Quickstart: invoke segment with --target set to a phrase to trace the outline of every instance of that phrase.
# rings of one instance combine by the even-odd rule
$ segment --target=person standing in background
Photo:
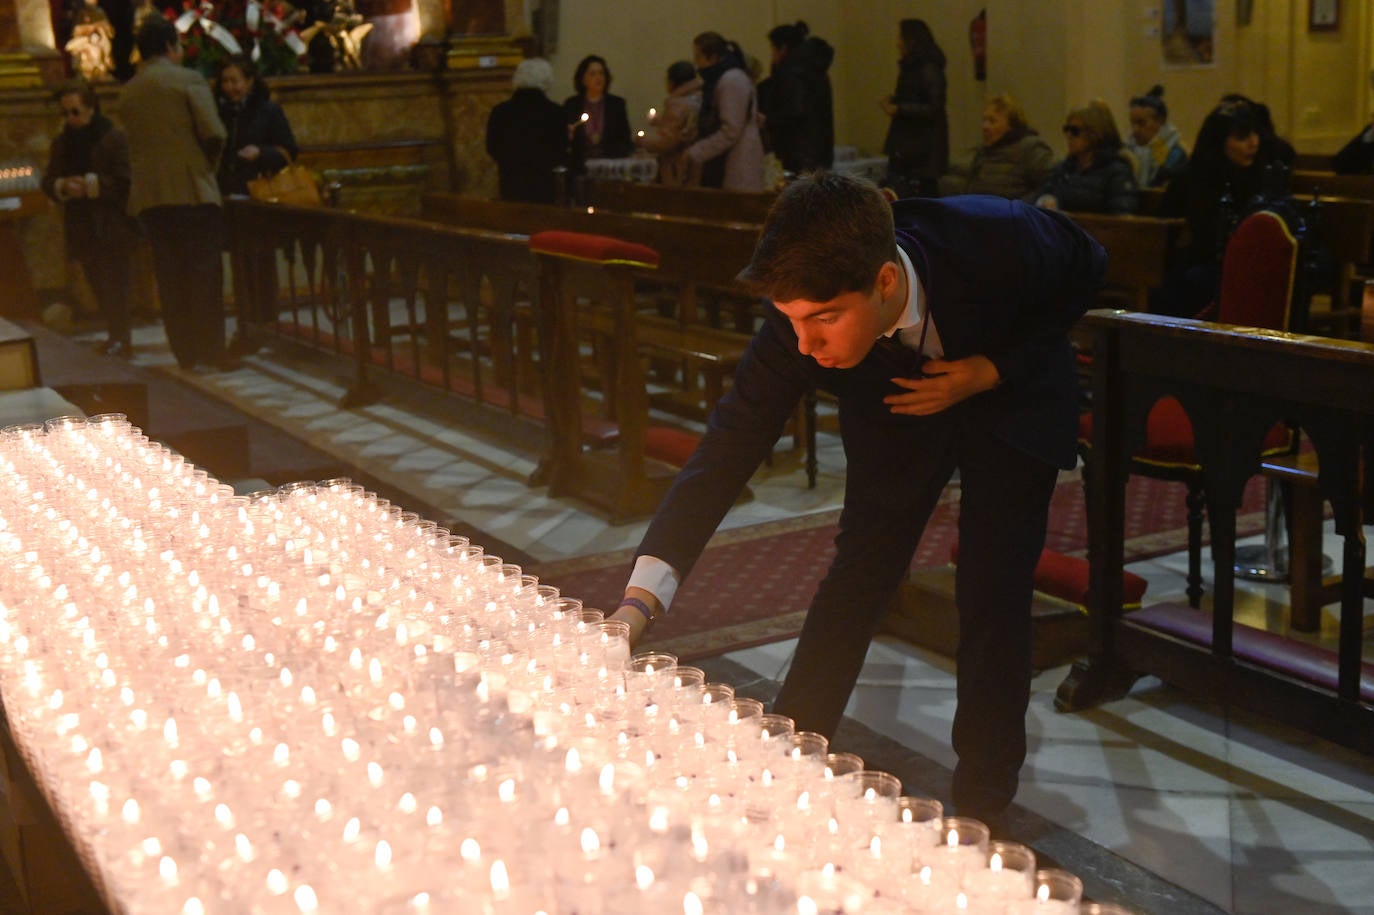
[[[184,369],[221,367],[226,364],[223,298],[223,266],[224,228],[216,172],[227,137],[208,84],[200,74],[182,66],[181,40],[173,24],[160,16],[146,19],[135,40],[143,63],[122,92],[120,109],[129,137],[131,184],[128,212],[141,220],[150,242],[168,342],[179,366]]]
[[[834,150],[833,104],[828,72],[835,52],[824,40],[809,35],[807,23],[799,21],[795,24],[776,26],[768,35],[772,50],[772,73],[758,87],[759,106],[768,147],[777,157],[785,171],[797,175],[832,166]]]
[[[488,117],[485,142],[488,154],[497,162],[500,198],[504,200],[551,204],[557,200],[557,184],[554,169],[568,162],[568,140],[564,110],[546,95],[553,85],[553,71],[548,61],[542,58],[532,58],[520,61],[512,78],[513,92],[511,97],[495,106]]]
[[[701,102],[701,81],[694,66],[689,61],[678,61],[668,67],[666,74],[668,93],[649,130],[635,140],[638,147],[658,156],[658,182],[667,185],[687,186],[696,185],[699,177],[693,163],[684,156],[685,148],[696,139]]]
[[[633,147],[625,100],[609,93],[611,74],[605,59],[597,55],[589,55],[581,60],[575,72],[573,81],[576,93],[566,99],[563,106],[572,146],[572,160],[579,173],[584,172],[587,159],[627,157],[632,153]]]
[[[758,125],[758,110],[755,86],[745,67],[744,57],[737,45],[715,32],[705,32],[695,36],[693,44],[693,61],[702,80],[702,102],[698,125],[698,140],[686,149],[685,155],[701,168],[702,186],[745,191],[762,191],[764,183],[764,149]]]
[[[221,194],[248,195],[248,181],[283,170],[294,161],[299,151],[293,132],[282,108],[270,98],[268,87],[259,79],[256,65],[245,55],[232,55],[220,63],[216,87],[220,117],[228,135],[218,175]]]
[[[899,51],[901,55],[898,80],[894,93],[879,99],[879,105],[891,120],[883,149],[889,158],[888,184],[899,198],[937,195],[937,179],[946,171],[949,156],[946,99],[945,55],[936,42],[928,25],[922,19],[903,19],[900,23]]]
[[[65,123],[62,131],[53,141],[42,182],[44,192],[63,207],[65,244],[68,258],[81,266],[107,324],[107,339],[98,347],[101,353],[126,358],[132,354],[130,310],[128,300],[129,268],[134,228],[126,212],[130,183],[129,143],[124,133],[99,111],[98,97],[89,81],[79,78],[64,83],[54,94],[62,110]]]

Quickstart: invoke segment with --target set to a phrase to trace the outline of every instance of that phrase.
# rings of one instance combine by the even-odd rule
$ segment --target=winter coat
[[[701,79],[693,78],[674,89],[664,101],[662,110],[658,113],[652,125],[640,142],[641,148],[659,157],[658,181],[670,185],[688,185],[697,183],[697,176],[691,162],[685,156],[686,147],[696,139],[701,101]]]
[[[1018,128],[1009,131],[991,146],[981,146],[971,150],[971,157],[951,163],[951,171],[939,180],[940,196],[963,194],[984,194],[1013,199],[1021,199],[1044,183],[1054,168],[1054,154],[1048,143],[1033,130]]]
[[[1027,202],[1037,203],[1046,196],[1054,197],[1058,209],[1070,212],[1121,214],[1138,212],[1139,195],[1129,154],[1122,150],[1103,150],[1099,149],[1088,169],[1081,169],[1075,158],[1066,158],[1056,166],[1044,184],[1035,192],[1025,198]]]
[[[718,75],[709,103],[704,89],[702,113],[698,123],[703,134],[686,151],[686,156],[693,162],[703,166],[719,156],[724,156],[724,177],[720,187],[731,190],[759,191],[763,189],[763,167],[764,151],[757,120],[757,103],[754,84],[746,72],[738,67],[729,67]],[[719,124],[718,128],[709,133],[704,133],[712,120]],[[703,70],[704,85],[711,82],[709,75]],[[719,117],[707,117],[711,111]]]
[[[889,156],[890,167],[923,178],[937,178],[947,170],[949,156],[946,106],[946,81],[943,62],[928,58],[908,56],[901,59],[896,90],[889,99],[898,108],[891,120],[884,144],[884,153]]]
[[[828,70],[834,56],[833,48],[822,39],[811,37],[787,55],[770,76],[758,86],[759,107],[764,119],[765,134],[771,149],[788,172],[801,173],[832,166],[834,151],[833,99]]]
[[[495,105],[488,118],[486,132],[486,151],[497,162],[500,198],[505,200],[554,204],[556,198],[556,180],[554,168],[569,164],[569,142],[564,109],[550,99],[538,88],[515,89],[510,99]]]
[[[135,228],[125,212],[130,189],[130,165],[127,136],[98,112],[87,127],[76,129],[67,126],[53,141],[41,184],[45,193],[54,200],[63,203],[64,231],[67,255],[72,259],[84,262],[105,252],[121,249],[131,238]],[[67,199],[57,195],[57,179],[81,175],[87,178],[88,197]]]
[[[222,194],[248,195],[247,181],[278,172],[296,159],[299,149],[283,109],[270,98],[266,86],[259,80],[255,80],[249,94],[238,104],[223,98],[219,99],[219,113],[228,135],[216,179]],[[239,157],[238,151],[250,145],[258,146],[260,156],[253,162]]]
[[[1165,123],[1147,145],[1138,145],[1128,140],[1124,146],[1137,159],[1137,182],[1140,187],[1154,187],[1166,185],[1181,169],[1187,159],[1187,153],[1182,144],[1181,138],[1176,128],[1171,124]]]

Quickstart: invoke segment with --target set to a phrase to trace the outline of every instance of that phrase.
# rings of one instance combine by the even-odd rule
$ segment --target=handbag
[[[289,162],[287,166],[274,174],[249,180],[247,184],[250,197],[261,201],[302,206],[322,206],[322,200],[318,181],[313,172],[305,166]]]

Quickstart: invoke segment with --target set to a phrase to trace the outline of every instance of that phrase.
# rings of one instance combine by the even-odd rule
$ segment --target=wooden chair
[[[1298,244],[1281,217],[1267,210],[1247,216],[1228,242],[1223,259],[1221,291],[1218,302],[1199,316],[1221,323],[1285,331],[1289,326]],[[1188,550],[1187,598],[1191,607],[1201,605],[1201,539],[1206,495],[1204,471],[1195,453],[1193,430],[1188,411],[1178,399],[1166,396],[1157,402],[1148,415],[1144,446],[1130,459],[1130,473],[1183,483],[1187,486]],[[1286,426],[1277,423],[1266,436],[1261,446],[1264,457],[1291,450],[1292,437]],[[1080,452],[1086,456],[1092,442],[1092,415],[1080,416],[1079,439]],[[1160,359],[1169,359],[1169,353],[1159,353]]]

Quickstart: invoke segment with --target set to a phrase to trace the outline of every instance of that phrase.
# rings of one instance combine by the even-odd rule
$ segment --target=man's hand
[[[648,621],[638,609],[632,606],[621,606],[606,619],[625,621],[630,627],[630,641],[632,649],[638,643],[648,628]],[[624,597],[640,599],[651,608],[655,617],[660,617],[664,612],[661,604],[651,592],[638,587],[628,587]]]
[[[260,158],[261,152],[260,148],[256,145],[249,144],[240,149],[237,153],[238,157],[246,161],[255,161]]]
[[[906,378],[892,378],[893,383],[905,389],[906,393],[885,396],[884,401],[890,406],[893,413],[909,415],[930,415],[938,413],[974,395],[993,388],[1000,382],[1000,376],[994,364],[986,356],[977,355],[950,361],[931,359],[922,368],[928,377],[910,379]]]
[[[883,96],[877,100],[880,107],[888,117],[892,117],[896,115],[898,111],[897,105],[893,103],[890,96]]]

